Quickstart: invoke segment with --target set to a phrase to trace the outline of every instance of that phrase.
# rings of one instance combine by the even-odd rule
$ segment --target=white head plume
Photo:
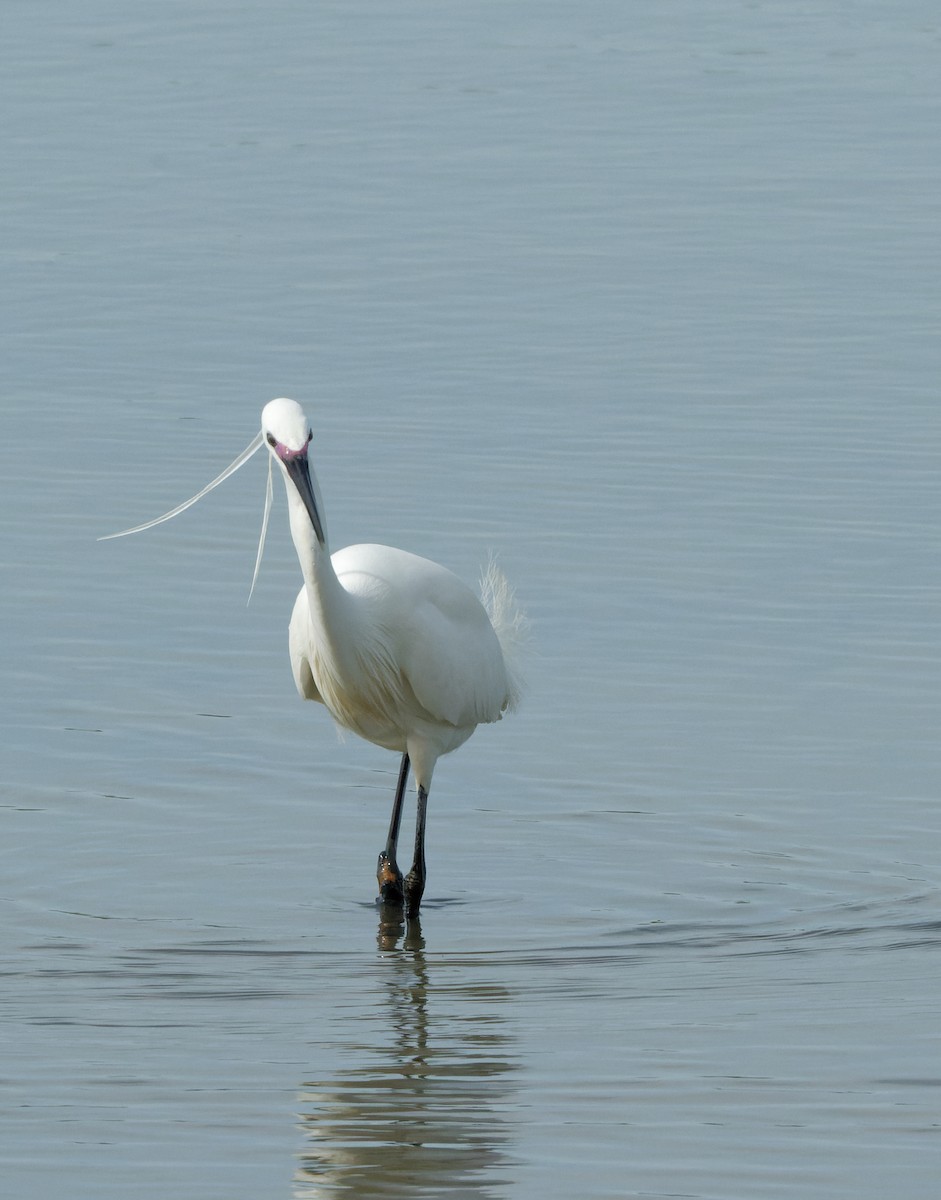
[[[181,514],[223,482],[244,465],[263,446],[263,434],[259,431],[248,445],[224,471],[192,497],[158,517],[138,525],[97,539],[103,541],[139,533],[169,520]],[[249,596],[250,602],[259,573],[268,524],[273,492],[271,474],[271,461],[269,457],[269,468],[263,521]]]

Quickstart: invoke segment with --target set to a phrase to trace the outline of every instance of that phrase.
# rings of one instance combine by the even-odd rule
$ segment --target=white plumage
[[[497,721],[518,702],[520,691],[516,662],[527,624],[502,573],[491,562],[481,582],[482,600],[445,567],[405,551],[382,545],[353,545],[330,555],[319,485],[307,459],[313,432],[302,409],[294,400],[279,398],[264,406],[261,431],[233,462],[198,493],[161,516],[99,540],[136,534],[181,514],[235,472],[265,443],[285,478],[292,535],[304,579],[289,625],[289,649],[294,680],[302,698],[321,701],[340,725],[381,746],[403,754],[387,840],[377,866],[381,900],[417,914],[425,883],[424,837],[427,797],[437,759],[466,742],[478,724]],[[405,788],[410,767],[414,770],[418,798],[414,861],[404,880],[395,859]],[[271,471],[252,588],[258,575],[271,501]]]
[[[292,535],[304,579],[289,624],[289,648],[295,683],[302,698],[321,701],[340,725],[403,756],[389,836],[379,862],[380,898],[390,903],[406,902],[409,915],[417,914],[425,879],[423,844],[426,800],[437,758],[461,746],[481,723],[495,722],[518,702],[520,690],[515,661],[526,623],[502,574],[491,564],[483,580],[484,603],[457,577],[439,564],[391,546],[368,544],[351,546],[330,555],[320,491],[306,454],[312,435],[305,413],[292,399],[271,400],[262,413],[262,434],[285,479]],[[412,868],[404,881],[394,859],[408,764],[414,771],[418,797],[415,856]]]

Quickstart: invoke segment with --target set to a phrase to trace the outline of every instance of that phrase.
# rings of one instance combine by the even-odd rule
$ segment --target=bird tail
[[[487,612],[501,647],[507,671],[508,693],[506,708],[512,712],[518,707],[524,687],[522,664],[525,649],[530,637],[530,623],[525,613],[516,600],[514,591],[492,554],[481,574],[480,585],[481,600]]]

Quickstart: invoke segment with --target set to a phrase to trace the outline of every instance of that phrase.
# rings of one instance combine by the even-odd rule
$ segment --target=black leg
[[[395,860],[410,761],[406,752],[402,758],[385,850],[378,855],[377,878],[379,886],[379,900],[384,903],[402,905],[404,897],[402,875]]]
[[[404,882],[407,917],[412,918],[417,917],[425,885],[426,873],[424,849],[427,802],[427,791],[419,784],[418,791],[415,844],[413,865]]]

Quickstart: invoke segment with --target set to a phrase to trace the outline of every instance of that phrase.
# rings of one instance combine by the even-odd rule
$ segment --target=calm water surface
[[[45,0],[6,11],[0,92],[4,152],[0,524],[4,595],[0,1178],[16,1200],[376,1196],[934,1199],[941,1170],[941,922],[939,252],[941,28],[933,5],[740,3],[438,5],[165,3],[145,10],[108,0]],[[536,630],[525,709],[439,765],[430,804],[430,889],[420,928],[383,927],[371,900],[397,764],[380,749],[335,735],[323,710],[297,701],[286,657],[286,624],[299,579],[280,495],[259,590],[245,608],[264,491],[260,460],[179,520],[138,538],[98,545],[96,536],[156,515],[199,489],[250,440],[266,399],[293,394],[309,410],[333,542],[387,541],[441,560],[470,580],[495,548]]]

